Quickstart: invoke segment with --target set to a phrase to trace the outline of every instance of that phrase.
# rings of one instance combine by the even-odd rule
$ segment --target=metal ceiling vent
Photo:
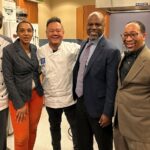
[[[113,13],[126,12],[146,12],[150,11],[150,0],[96,0],[96,8],[100,8],[104,10],[109,13]]]

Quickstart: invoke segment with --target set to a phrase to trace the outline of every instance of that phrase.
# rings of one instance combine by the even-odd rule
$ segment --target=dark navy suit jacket
[[[120,51],[115,47],[107,40],[103,37],[102,37],[98,43],[92,56],[91,57],[86,70],[83,81],[83,89],[84,103],[88,113],[91,117],[95,118],[99,118],[103,113],[111,117],[113,116],[114,104],[115,97],[117,86],[117,70],[120,58]],[[85,46],[88,41],[86,41],[82,44],[80,53],[74,68],[73,73],[73,93],[74,99],[77,99],[77,96],[75,92],[76,84],[77,80],[77,76],[79,68],[79,61],[80,55]]]
[[[30,100],[32,95],[32,79],[34,80],[35,84],[35,89],[37,90],[38,94],[42,96],[43,95],[43,91],[39,78],[39,67],[38,60],[36,54],[37,47],[32,44],[30,44],[31,56],[31,58],[29,58],[23,49],[20,44],[19,40],[18,38],[15,42],[7,46],[3,49],[3,57],[2,66],[4,77],[5,82],[8,92],[9,99],[12,100],[13,104],[16,109],[21,108],[24,104],[25,102]]]

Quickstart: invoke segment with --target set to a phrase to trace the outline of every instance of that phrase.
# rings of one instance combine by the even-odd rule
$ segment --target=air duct
[[[145,12],[150,11],[150,0],[96,0],[96,8],[100,8],[106,11],[107,12],[111,13],[126,12]]]

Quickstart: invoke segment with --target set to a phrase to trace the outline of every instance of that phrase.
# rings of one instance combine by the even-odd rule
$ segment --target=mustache
[[[135,41],[129,42],[125,40],[123,40],[123,44],[125,45],[129,43],[136,44],[138,42],[134,40]]]

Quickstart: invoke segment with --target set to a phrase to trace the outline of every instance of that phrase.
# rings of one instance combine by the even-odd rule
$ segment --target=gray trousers
[[[5,109],[1,111],[0,112],[0,150],[6,150],[7,148],[7,128],[8,114],[8,108]]]

